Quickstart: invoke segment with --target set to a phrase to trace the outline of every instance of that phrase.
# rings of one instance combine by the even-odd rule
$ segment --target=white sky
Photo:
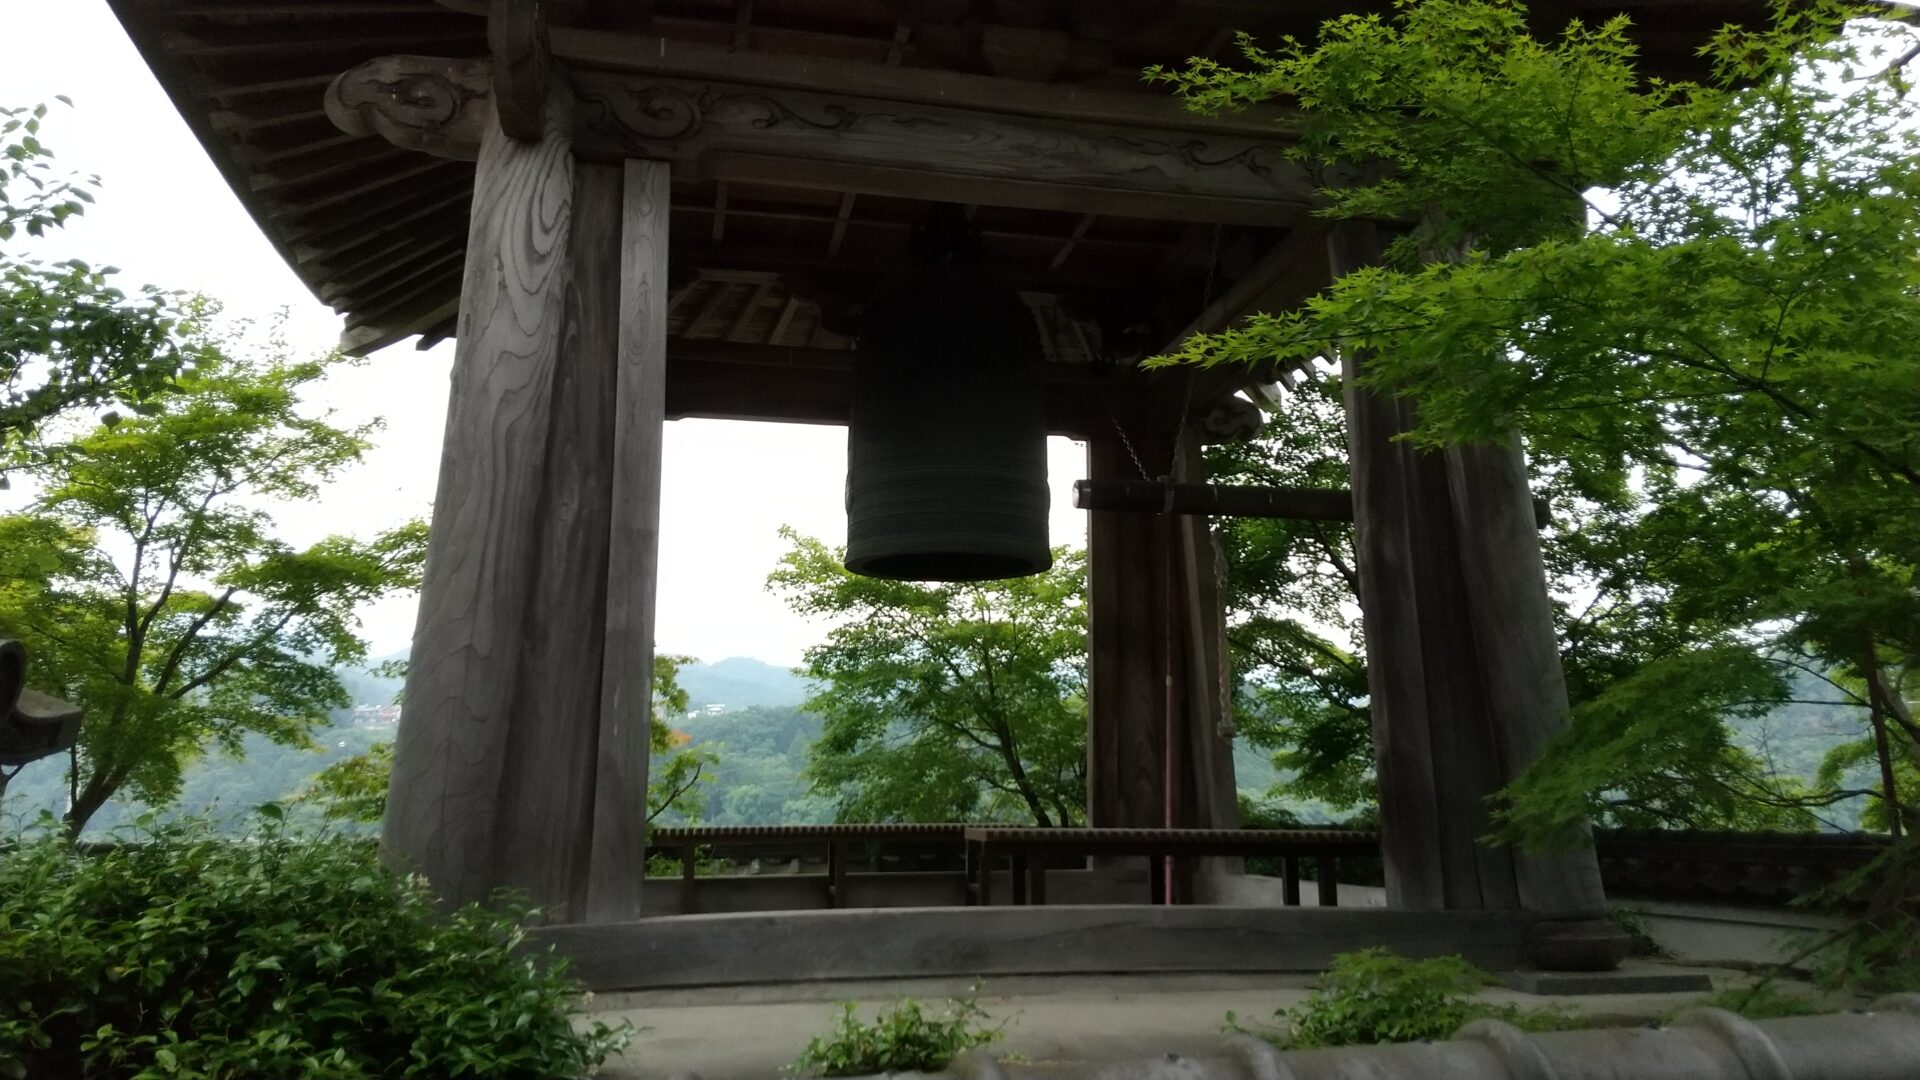
[[[51,104],[44,138],[66,170],[102,176],[95,207],[43,241],[14,242],[9,250],[47,260],[74,257],[122,268],[124,287],[146,284],[207,293],[225,303],[228,317],[266,319],[285,308],[293,347],[318,352],[331,346],[339,330],[338,318],[308,292],[259,233],[126,38],[103,0],[0,0],[0,105]],[[666,429],[657,643],[661,649],[713,661],[737,655],[792,665],[822,631],[788,612],[762,585],[782,551],[776,531],[783,523],[836,544],[845,541],[843,428],[679,420]],[[275,515],[288,539],[305,543],[330,533],[368,535],[429,510],[436,476],[453,348],[450,342],[420,354],[409,340],[331,378],[313,402],[350,424],[381,416],[387,423],[367,461],[313,503],[282,507]],[[1050,445],[1054,543],[1084,544],[1085,516],[1071,508],[1071,482],[1084,474],[1084,449],[1057,437]],[[414,598],[393,598],[363,611],[364,630],[376,655],[403,648],[413,632]],[[19,509],[26,492],[0,492],[0,512]],[[62,93],[75,102],[71,110],[53,101]]]

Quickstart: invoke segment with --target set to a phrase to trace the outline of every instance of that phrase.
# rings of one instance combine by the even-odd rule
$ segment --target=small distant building
[[[355,727],[366,728],[392,727],[398,724],[402,711],[401,706],[394,704],[378,705],[369,703],[356,706],[353,711],[353,722]]]
[[[728,711],[726,704],[707,704],[704,708],[704,713],[710,716],[723,714]]]

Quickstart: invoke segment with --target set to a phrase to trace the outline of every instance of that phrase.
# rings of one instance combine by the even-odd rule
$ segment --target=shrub
[[[1630,955],[1644,957],[1656,957],[1671,958],[1671,953],[1654,938],[1643,911],[1621,906],[1609,906],[1606,910],[1607,919],[1619,930],[1630,938]]]
[[[859,1020],[854,1002],[844,1002],[834,1029],[813,1039],[792,1067],[796,1071],[824,1077],[853,1076],[896,1071],[932,1072],[945,1068],[962,1050],[996,1041],[1003,1035],[999,1027],[985,1027],[986,1014],[978,1005],[975,997],[949,1001],[941,1016],[927,1016],[919,1002],[907,999],[878,1014],[871,1024]]]
[[[1570,1026],[1574,1021],[1561,1013],[1478,1002],[1475,997],[1490,978],[1457,955],[1412,961],[1380,947],[1337,956],[1307,999],[1295,1008],[1274,1013],[1278,1028],[1241,1027],[1235,1014],[1228,1013],[1227,1029],[1263,1037],[1286,1049],[1304,1049],[1347,1045],[1446,1039],[1472,1019],[1495,1018],[1536,1030]]]
[[[1726,988],[1703,997],[1689,1007],[1709,1007],[1729,1010],[1749,1019],[1766,1019],[1813,1015],[1831,1011],[1823,1002],[1807,995],[1784,990],[1771,980],[1763,979],[1745,987]],[[1663,1019],[1670,1020],[1676,1018],[1686,1010],[1682,1009]]]
[[[291,836],[269,806],[257,835],[243,842],[220,839],[205,821],[155,826],[90,852],[77,851],[44,827],[0,856],[0,1076],[134,1078],[324,1077],[334,1079],[439,1076],[566,1078],[588,1074],[631,1036],[597,1023],[576,1033],[576,993],[555,966],[523,955],[517,916],[470,907],[442,915],[422,882],[382,870],[364,838]]]

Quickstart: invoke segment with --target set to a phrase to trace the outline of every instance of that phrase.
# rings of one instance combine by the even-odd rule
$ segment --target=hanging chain
[[[1170,486],[1178,473],[1189,416],[1192,405],[1196,376],[1194,369],[1188,366],[1183,401],[1179,412],[1166,479]],[[1212,303],[1223,225],[1215,223],[1212,248],[1208,262],[1202,297],[1202,313],[1206,311]],[[1171,487],[1169,486],[1168,499],[1171,504]]]
[[[1195,373],[1188,368],[1182,405],[1179,414],[1168,468],[1163,477],[1171,485],[1179,465],[1182,447],[1194,393]],[[1095,382],[1096,393],[1121,444],[1142,480],[1151,482],[1156,478],[1149,472],[1127,432],[1112,408],[1102,384]],[[1211,249],[1203,287],[1202,310],[1211,304],[1222,233],[1222,224],[1215,223]],[[1171,500],[1171,487],[1167,496]]]
[[[1109,406],[1107,410],[1110,421],[1125,451],[1143,480],[1148,480],[1152,479],[1124,427]],[[1103,390],[1100,395],[1105,405],[1105,395]]]

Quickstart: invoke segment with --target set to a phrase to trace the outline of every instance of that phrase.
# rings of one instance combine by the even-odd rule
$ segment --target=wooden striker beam
[[[1325,521],[1352,521],[1354,517],[1353,493],[1346,490],[1268,486],[1173,483],[1151,480],[1105,478],[1077,480],[1074,485],[1074,505],[1081,510]],[[1532,499],[1534,526],[1543,527],[1549,522],[1548,507],[1545,499]]]

